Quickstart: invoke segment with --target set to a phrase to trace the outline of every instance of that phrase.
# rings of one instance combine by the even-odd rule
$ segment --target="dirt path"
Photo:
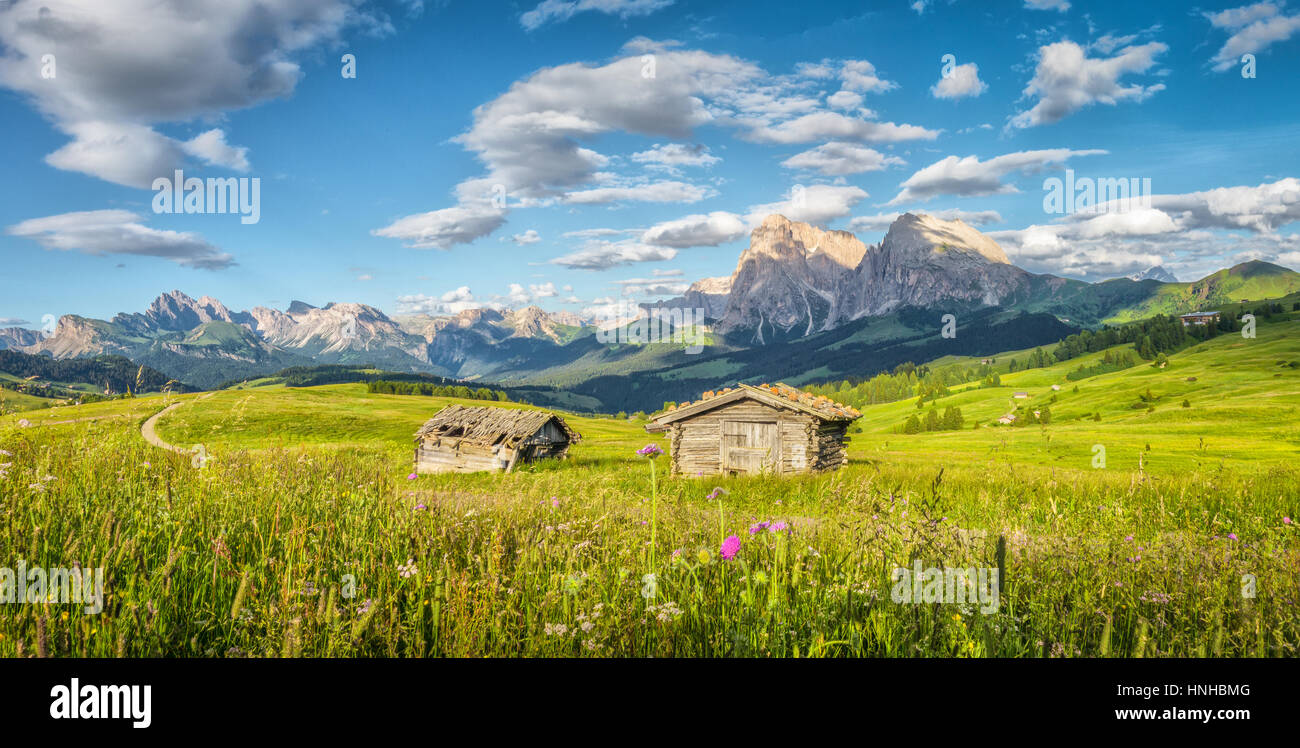
[[[141,435],[147,442],[157,447],[179,453],[185,453],[189,451],[170,444],[162,440],[156,433],[156,426],[159,419],[164,415],[182,404],[178,402],[170,405],[166,407],[146,420],[141,427]]]

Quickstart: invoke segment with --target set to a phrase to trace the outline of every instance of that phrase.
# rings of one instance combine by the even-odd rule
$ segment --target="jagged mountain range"
[[[731,276],[696,281],[683,296],[646,307],[701,309],[709,321],[714,344],[705,356],[685,357],[673,346],[643,346],[621,351],[597,339],[595,325],[570,313],[549,313],[535,306],[516,310],[474,309],[447,316],[413,315],[390,317],[374,306],[336,302],[319,307],[295,300],[284,311],[263,307],[235,312],[208,295],[195,299],[177,290],[160,296],[142,313],[121,313],[106,321],[65,314],[50,335],[22,328],[0,329],[0,347],[61,358],[120,354],[195,386],[207,387],[288,367],[326,363],[370,363],[386,369],[521,383],[574,386],[616,373],[624,377],[691,366],[726,355],[734,365],[741,351],[821,337],[867,341],[880,348],[938,332],[937,315],[918,317],[907,310],[941,311],[986,325],[999,324],[1034,345],[1068,328],[1206,308],[1233,300],[1269,298],[1300,290],[1300,274],[1266,262],[1247,262],[1192,283],[1162,283],[1157,266],[1138,279],[1122,278],[1094,284],[1026,271],[1013,265],[995,241],[963,222],[906,213],[895,221],[879,244],[866,245],[850,232],[825,230],[773,214],[756,227]],[[827,370],[823,359],[838,356],[813,344],[789,364],[829,374],[870,374],[879,362],[861,361],[862,371]],[[1002,312],[1038,316],[1021,327]],[[736,366],[725,366],[705,376],[736,375]],[[898,322],[893,333],[881,332],[885,320]]]

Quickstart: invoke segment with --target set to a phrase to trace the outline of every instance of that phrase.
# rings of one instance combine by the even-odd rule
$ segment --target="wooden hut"
[[[416,432],[415,460],[417,473],[500,471],[509,472],[518,464],[549,458],[565,458],[570,445],[580,440],[580,435],[575,432],[556,414],[546,411],[485,406],[466,406],[455,404],[443,408]]]
[[[699,401],[682,404],[655,415],[645,429],[650,432],[668,432],[673,474],[689,476],[723,474],[789,474],[819,472],[838,469],[846,463],[845,446],[847,426],[861,415],[857,410],[779,383],[754,386],[743,384],[717,391],[706,392]]]

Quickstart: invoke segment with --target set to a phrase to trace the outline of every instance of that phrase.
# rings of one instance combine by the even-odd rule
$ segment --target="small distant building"
[[[1180,318],[1184,327],[1195,326],[1203,326],[1213,322],[1217,323],[1220,318],[1220,311],[1208,311],[1206,312],[1197,312],[1181,315]]]
[[[1015,422],[1016,418],[1015,414],[1006,414],[998,419],[997,423],[1005,425],[1009,425]]]
[[[1053,391],[1060,391],[1061,387],[1059,384],[1054,384],[1050,386]]]
[[[1022,391],[1018,391],[1013,394],[1013,398],[1018,399],[1027,399],[1029,396],[1027,392]]]
[[[727,474],[796,474],[836,470],[846,463],[847,426],[862,414],[854,408],[779,383],[754,386],[745,384],[704,393],[700,400],[681,404],[653,416],[645,429],[652,433],[668,432],[672,474],[689,476]]]
[[[561,417],[548,411],[485,406],[453,405],[446,406],[416,432],[415,463],[416,473],[473,472],[491,471],[510,472],[519,464],[545,459],[566,458],[569,446],[582,438],[569,427]]]

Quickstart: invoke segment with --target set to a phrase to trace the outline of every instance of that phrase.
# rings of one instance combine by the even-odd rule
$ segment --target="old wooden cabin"
[[[847,461],[845,449],[847,427],[862,414],[852,408],[780,383],[754,386],[744,384],[705,393],[700,400],[679,405],[654,416],[646,428],[648,432],[668,432],[673,474],[689,476],[723,474],[792,474],[828,471],[842,467]]]
[[[415,460],[417,473],[502,471],[510,473],[518,464],[551,458],[566,459],[569,446],[580,440],[580,435],[572,430],[559,415],[546,411],[452,404],[444,408],[422,426],[416,434]]]

